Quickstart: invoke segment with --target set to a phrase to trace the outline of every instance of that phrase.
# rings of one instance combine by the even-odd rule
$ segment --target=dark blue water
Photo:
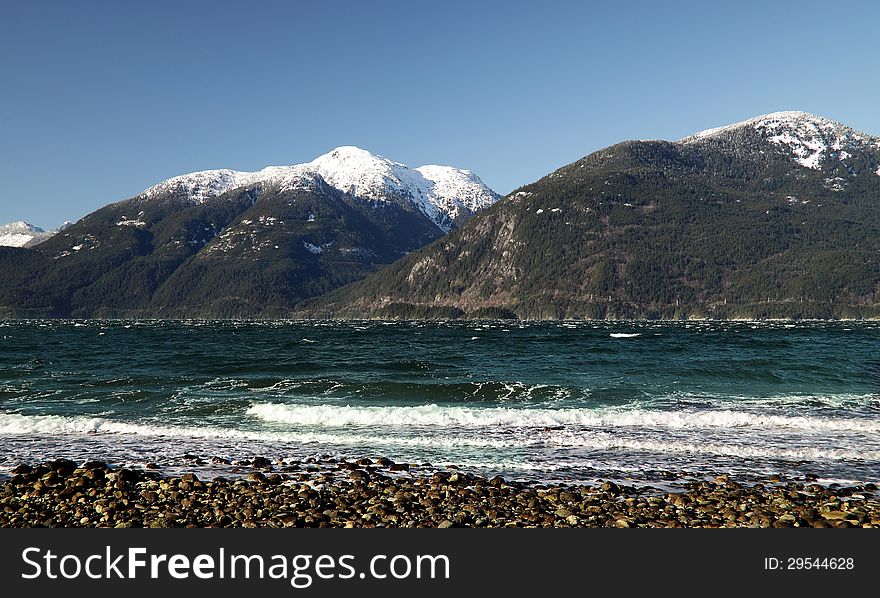
[[[274,457],[386,455],[398,461],[453,463],[483,472],[528,479],[586,481],[617,479],[649,484],[681,473],[699,477],[725,473],[751,480],[774,473],[797,477],[812,472],[826,481],[880,480],[880,325],[873,323],[575,323],[461,323],[9,322],[0,324],[0,467],[57,455],[187,468],[185,454],[236,459],[259,454]]]

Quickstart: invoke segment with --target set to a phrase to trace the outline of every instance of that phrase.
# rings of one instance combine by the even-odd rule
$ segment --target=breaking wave
[[[297,405],[273,403],[256,403],[246,412],[265,421],[315,427],[369,426],[373,427],[406,426],[445,427],[550,427],[570,425],[596,427],[636,427],[690,429],[721,428],[785,428],[812,432],[843,431],[870,433],[880,433],[880,420],[759,414],[732,410],[675,411],[647,410],[506,408],[502,407],[481,408],[440,405],[406,406],[365,406]]]

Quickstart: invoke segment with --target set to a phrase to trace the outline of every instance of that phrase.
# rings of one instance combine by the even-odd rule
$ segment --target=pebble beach
[[[880,527],[880,497],[873,483],[844,487],[834,484],[824,486],[809,480],[789,481],[773,475],[764,483],[741,485],[724,474],[712,480],[688,481],[680,491],[666,492],[650,487],[634,487],[608,482],[592,485],[530,483],[478,476],[452,466],[441,468],[394,462],[386,458],[297,462],[276,462],[257,456],[240,475],[201,480],[195,473],[169,475],[147,468],[119,468],[96,461],[80,463],[65,459],[16,466],[0,484],[0,527],[160,527],[337,527],[613,527],[617,528],[668,527]]]

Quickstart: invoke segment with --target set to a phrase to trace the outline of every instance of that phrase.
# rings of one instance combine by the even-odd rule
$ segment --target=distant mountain
[[[31,247],[44,241],[58,232],[58,230],[46,231],[27,222],[23,221],[9,223],[0,226],[0,246],[11,247]],[[65,226],[70,225],[67,222]]]
[[[281,188],[296,184],[305,176],[318,175],[330,186],[348,195],[380,205],[395,203],[409,210],[414,206],[444,232],[496,201],[501,197],[489,189],[473,172],[446,166],[427,165],[414,169],[353,146],[343,146],[336,149],[308,163],[291,166],[269,167],[257,172],[243,172],[228,170],[213,170],[194,173],[172,178],[148,189],[144,194],[147,198],[161,197],[170,193],[186,197],[195,203],[203,203],[234,189],[258,186],[275,186]]]
[[[286,315],[295,303],[358,279],[452,230],[499,197],[470,172],[440,165],[413,169],[354,147],[341,147],[307,164],[267,168],[254,173],[225,170],[204,171],[176,177],[153,186],[138,196],[99,209],[33,249],[0,249],[0,313],[29,316],[120,317],[186,316],[221,317]]]
[[[337,290],[299,309],[301,315],[323,317],[519,317],[523,318],[880,317],[880,139],[831,120],[802,112],[779,112],[691,135],[679,141],[627,141],[596,152],[514,192],[439,241],[409,255],[361,281]]]

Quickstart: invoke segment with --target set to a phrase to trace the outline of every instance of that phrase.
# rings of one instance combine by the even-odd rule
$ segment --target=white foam
[[[216,427],[197,427],[126,422],[97,417],[44,415],[28,416],[17,414],[0,414],[0,435],[61,435],[65,434],[116,435],[169,438],[214,439],[304,444],[309,443],[344,445],[362,445],[377,444],[452,448],[456,447],[503,448],[508,446],[507,442],[499,440],[438,435],[406,437],[389,436],[367,432],[346,434],[292,430],[272,431]]]
[[[880,421],[849,418],[837,418],[759,414],[732,410],[674,411],[624,409],[575,409],[507,408],[503,407],[481,408],[430,405],[416,406],[366,406],[298,405],[271,403],[258,403],[251,406],[247,413],[265,421],[314,427],[379,426],[471,427],[475,428],[498,427],[543,427],[566,426],[664,428],[681,429],[730,428],[781,428],[811,431],[848,431],[880,434]]]
[[[609,336],[613,338],[632,338],[636,337],[641,336],[641,333],[610,333]]]
[[[470,459],[512,459],[511,464],[520,470],[528,463],[539,463],[542,467],[562,449],[569,459],[571,450],[598,451],[624,459],[631,452],[665,455],[708,455],[757,459],[880,461],[877,443],[865,443],[842,434],[828,442],[822,432],[856,431],[877,434],[880,422],[758,416],[734,412],[718,412],[696,415],[606,410],[589,414],[582,410],[506,409],[471,409],[456,407],[300,407],[266,404],[254,405],[248,412],[256,418],[250,425],[269,420],[256,428],[197,427],[147,422],[125,422],[102,417],[0,414],[0,435],[51,438],[58,446],[82,444],[83,436],[112,448],[159,442],[173,448],[185,441],[204,441],[217,446],[249,446],[253,443],[294,446],[350,447],[360,453],[367,447],[398,447],[394,454],[409,450],[428,451],[433,455],[463,463]],[[761,428],[779,425],[798,429],[776,434]],[[700,428],[707,428],[703,433],[675,432],[675,428]],[[561,424],[563,429],[535,429],[536,425]],[[750,426],[740,433],[729,428],[738,425]],[[590,423],[594,428],[574,426],[565,423]]]
[[[582,433],[562,431],[553,431],[547,442],[566,448],[574,447],[595,450],[609,451],[622,450],[669,454],[710,454],[719,456],[800,460],[864,460],[873,461],[880,460],[880,451],[861,450],[852,447],[848,448],[821,446],[801,446],[785,447],[758,442],[711,442],[664,438],[656,439],[644,439],[601,433]]]

